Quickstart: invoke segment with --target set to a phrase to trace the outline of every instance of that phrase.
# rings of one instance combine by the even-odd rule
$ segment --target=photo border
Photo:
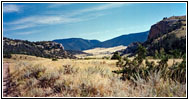
[[[1,99],[188,99],[188,1],[1,1]],[[186,89],[186,97],[3,97],[3,86],[2,88],[3,83],[3,79],[2,75],[3,71],[2,72],[3,68],[3,34],[2,30],[3,26],[2,22],[3,24],[2,16],[3,18],[3,13],[2,9],[3,3],[7,3],[5,2],[12,3],[10,2],[15,3],[25,3],[29,2],[36,3],[34,2],[38,3],[42,3],[47,2],[45,3],[60,2],[74,2],[72,3],[76,2],[79,3],[79,2],[83,3],[84,2],[91,3],[95,2],[93,3],[106,3],[119,2],[123,3],[124,2],[131,2],[135,3],[140,2],[140,3],[142,2],[147,3],[145,2],[153,3],[157,2],[158,3],[163,2],[161,3],[165,2],[170,3],[168,2],[172,3],[177,2],[182,3],[186,3],[186,17],[187,27],[186,32],[187,36],[186,34],[187,39],[186,43],[187,47],[186,46],[187,52],[186,50],[187,54],[187,58],[186,56],[187,60],[186,71],[187,71],[186,75],[187,80],[186,84],[187,82]]]

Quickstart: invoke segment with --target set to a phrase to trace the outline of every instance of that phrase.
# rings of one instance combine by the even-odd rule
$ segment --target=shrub
[[[52,61],[58,61],[58,59],[56,58],[52,58]]]
[[[147,51],[145,47],[140,44],[139,44],[137,52],[137,55],[136,60],[141,64],[143,60],[143,58],[144,60],[147,54]]]
[[[60,93],[64,91],[69,85],[70,84],[67,84],[65,80],[57,80],[54,85],[54,92],[56,93]]]
[[[126,79],[130,80],[131,78],[136,79],[137,79],[137,75],[143,79],[148,80],[149,78],[149,74],[152,73],[156,72],[160,72],[161,78],[165,80],[170,79],[177,81],[181,83],[185,83],[186,79],[186,64],[185,55],[181,64],[174,64],[172,67],[168,68],[168,64],[167,64],[169,56],[166,53],[165,55],[164,49],[161,49],[160,51],[161,59],[158,64],[156,66],[154,62],[149,62],[146,58],[145,67],[142,62],[145,57],[145,53],[143,54],[141,53],[147,51],[141,46],[139,46],[136,58],[134,58],[133,60],[129,60],[126,56],[124,59],[118,59],[120,60],[116,63],[117,65],[117,67],[122,67],[120,68],[122,69],[118,70],[112,72],[119,74],[123,74],[122,75],[121,79],[126,80]]]
[[[121,59],[120,53],[119,52],[115,52],[112,57],[111,59],[113,60],[117,60]]]
[[[186,60],[184,59],[181,63],[181,64],[176,63],[176,65],[175,63],[172,67],[168,68],[170,69],[169,74],[170,78],[172,78],[172,79],[181,83],[186,83]]]
[[[107,56],[103,56],[105,57],[102,57],[102,59],[109,59],[111,58]]]
[[[132,77],[136,78],[136,76],[135,75],[139,73],[144,79],[146,75],[147,76],[148,69],[144,68],[143,64],[142,66],[143,59],[145,59],[147,54],[147,52],[146,48],[141,45],[138,46],[137,54],[136,59],[135,57],[132,61],[130,60],[126,57],[122,60],[120,57],[119,61],[116,64],[117,66],[122,68],[121,70],[113,71],[113,72],[118,74],[122,74],[122,75],[121,79],[125,80],[126,79],[130,79],[130,77]]]
[[[136,79],[132,78],[133,81],[136,85],[134,91],[138,93],[139,94],[141,95],[139,96],[146,97],[144,96],[153,97],[185,97],[186,95],[186,87],[185,89],[186,85],[184,84],[183,84],[169,80],[164,81],[161,77],[162,75],[161,76],[161,71],[157,72],[151,73],[149,75],[149,79],[147,80],[140,77],[140,75],[136,75]]]
[[[53,86],[56,80],[59,79],[60,75],[58,72],[53,72],[49,73],[47,72],[43,74],[39,79],[40,83],[38,84],[43,88],[45,88]]]
[[[63,73],[64,74],[71,74],[78,71],[76,70],[78,69],[74,70],[74,68],[70,65],[63,65],[64,70]]]
[[[170,50],[169,53],[170,51],[170,56],[171,54],[173,58],[181,58],[182,56],[182,52],[178,49],[174,49],[176,50]]]
[[[12,57],[10,53],[5,53],[4,55],[3,53],[3,58],[11,58]]]
[[[31,89],[25,93],[24,92],[23,96],[28,97],[44,97],[45,95],[45,91],[41,88],[33,88]]]

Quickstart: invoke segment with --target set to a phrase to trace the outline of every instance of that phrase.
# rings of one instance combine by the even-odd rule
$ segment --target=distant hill
[[[70,38],[68,39],[57,39],[52,41],[59,43],[60,43],[64,46],[65,50],[73,50],[80,51],[88,49],[102,42],[98,41],[99,40],[88,40],[80,38]]]
[[[102,48],[106,48],[119,46],[121,45],[126,46],[133,42],[143,42],[147,40],[148,35],[149,31],[144,32],[136,33],[125,35],[123,35],[109,40],[102,42],[101,42],[97,40],[88,40],[80,38],[76,38],[62,39],[52,40],[55,42],[60,43],[64,46],[65,50],[73,50],[80,51],[94,48],[98,48],[98,47]]]
[[[3,40],[3,54],[23,54],[36,56],[40,57],[53,58],[77,58],[63,49],[65,48],[60,44],[55,42],[49,41],[33,42],[22,40],[15,40],[7,38],[4,37]]]
[[[135,42],[143,42],[147,40],[148,35],[149,31],[145,31],[147,32],[134,33],[126,35],[124,35],[108,40],[103,42],[95,46],[96,47],[101,47],[105,48],[118,46],[123,45],[124,46],[128,46],[130,43]]]

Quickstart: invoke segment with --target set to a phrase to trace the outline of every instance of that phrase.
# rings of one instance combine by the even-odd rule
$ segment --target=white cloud
[[[17,32],[13,34],[20,35],[27,35],[37,33],[41,31],[26,31],[24,32]]]
[[[73,3],[53,3],[49,5],[48,8],[56,8],[67,5],[71,5]]]
[[[125,5],[128,5],[128,3],[107,3],[109,4],[104,4],[97,6],[92,7],[79,10],[78,10],[71,12],[67,13],[67,16],[74,16],[79,15],[84,13],[88,13],[92,12],[105,10],[115,8],[121,7]]]
[[[33,24],[22,24],[24,25],[20,24],[22,25],[17,25],[10,27],[12,28],[6,29],[5,28],[6,31],[15,30],[24,29],[29,28],[37,26]]]
[[[3,12],[6,13],[19,12],[21,10],[21,6],[20,6],[13,4],[3,4]]]
[[[41,25],[45,24],[43,25],[51,24],[55,24],[62,23],[71,22],[77,19],[75,18],[69,18],[61,16],[32,16],[28,17],[14,21],[5,23],[3,24],[8,25],[19,25],[19,27],[17,28],[24,27],[22,28],[26,27],[30,27],[29,26],[33,27],[35,25]]]
[[[120,7],[126,4],[127,3],[112,3],[108,4],[104,4],[99,6],[97,6],[87,9],[82,10],[79,12],[86,12],[97,11],[109,9],[114,8]]]
[[[94,11],[100,11],[102,10],[114,8],[123,6],[126,3],[113,3],[111,4],[102,4],[98,6],[94,6],[90,8],[79,10],[74,11],[68,14],[62,15],[47,15],[39,16],[41,15],[35,16],[26,17],[18,20],[17,20],[10,22],[4,23],[4,25],[8,25],[9,26],[14,25],[15,27],[6,30],[16,30],[23,29],[27,28],[34,27],[41,25],[45,25],[60,24],[72,23],[86,21],[94,19],[101,16],[106,15],[106,13],[99,13]],[[77,16],[75,15],[80,15],[78,14],[82,14],[81,16]],[[83,14],[85,13],[90,13],[88,14]]]
[[[100,16],[103,16],[104,14],[97,13],[95,14],[90,14],[86,16],[78,17],[73,17],[57,16],[32,16],[28,17],[18,20],[12,22],[4,23],[4,25],[12,26],[12,28],[6,29],[6,31],[13,30],[23,29],[28,28],[34,27],[42,25],[48,25],[57,24],[61,24],[72,23],[85,21],[89,20],[94,19]]]

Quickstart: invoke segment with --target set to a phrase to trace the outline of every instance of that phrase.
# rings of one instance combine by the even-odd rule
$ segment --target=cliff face
[[[154,55],[155,54],[155,50],[160,51],[161,47],[162,48],[166,51],[165,52],[169,54],[170,53],[176,50],[183,54],[186,53],[186,16],[172,16],[174,17],[166,18],[165,18],[161,21],[151,27],[150,32],[148,38],[148,39],[143,45],[147,48],[150,55]]]
[[[63,45],[55,42],[49,41],[36,42],[32,42],[20,40],[14,40],[7,38],[3,38],[3,53],[6,53],[21,54],[34,55],[35,56],[51,58],[75,58],[74,56],[65,51],[63,46],[61,46]]]
[[[165,34],[173,31],[177,29],[181,28],[181,27],[186,20],[186,16],[172,16],[174,17],[166,18],[165,18],[161,21],[151,26],[150,33],[149,31],[148,41],[155,39]]]

